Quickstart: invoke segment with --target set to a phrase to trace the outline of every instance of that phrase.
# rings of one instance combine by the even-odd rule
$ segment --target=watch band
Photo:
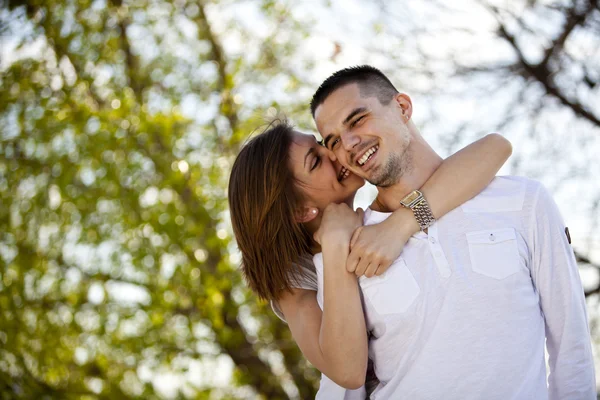
[[[432,213],[429,205],[423,196],[412,208],[414,214],[416,219],[419,224],[421,231],[423,231],[433,224],[436,220]]]
[[[402,206],[411,209],[416,219],[419,224],[421,231],[423,231],[433,224],[436,221],[433,215],[428,203],[422,193],[418,190],[414,190],[403,199],[401,201]]]

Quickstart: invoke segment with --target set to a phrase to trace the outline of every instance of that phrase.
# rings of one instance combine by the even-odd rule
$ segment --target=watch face
[[[402,204],[407,207],[420,196],[420,193],[416,190],[412,192],[403,199],[401,201]]]

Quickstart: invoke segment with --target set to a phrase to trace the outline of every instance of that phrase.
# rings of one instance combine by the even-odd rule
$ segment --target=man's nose
[[[356,135],[351,132],[344,132],[341,136],[341,140],[344,148],[346,151],[350,151],[357,146],[360,142],[360,138]]]

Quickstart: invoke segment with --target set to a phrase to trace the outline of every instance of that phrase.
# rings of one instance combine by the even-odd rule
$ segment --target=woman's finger
[[[363,209],[359,207],[356,211],[359,217],[360,222],[361,226],[364,222],[364,211]]]
[[[358,254],[358,252],[353,252],[351,251],[347,259],[346,267],[347,271],[351,273],[355,272],[360,260],[360,258]]]
[[[355,273],[357,277],[363,276],[368,267],[370,263],[368,259],[364,258],[361,258],[356,268]]]
[[[354,232],[351,239],[350,244],[350,249],[352,252],[352,249],[356,243],[359,238],[361,232],[363,228],[363,226],[359,226]]]
[[[380,266],[380,264],[376,263],[371,263],[366,270],[364,276],[368,278],[375,276]]]

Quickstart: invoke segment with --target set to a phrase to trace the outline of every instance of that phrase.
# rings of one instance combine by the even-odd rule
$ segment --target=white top
[[[367,395],[365,386],[355,390],[347,389],[338,385],[324,374],[321,374],[320,386],[315,398],[315,400],[362,400],[366,399]],[[317,280],[317,276],[311,258],[307,260],[302,260],[296,267],[304,269],[304,274],[299,276],[295,279],[292,279],[292,286],[297,288],[315,291],[316,293],[318,287]],[[276,315],[282,320],[287,323],[284,315],[276,301],[271,301],[271,306]],[[321,288],[324,286],[321,281]],[[320,305],[322,310],[322,302]]]
[[[360,279],[368,328],[373,336],[369,346],[369,357],[374,360],[376,374],[381,383],[372,395],[371,399],[485,399],[489,400],[574,399],[596,400],[595,378],[584,296],[574,255],[565,235],[565,227],[555,204],[546,190],[538,182],[518,177],[497,178],[479,195],[443,217],[425,233],[420,232],[410,239],[400,256],[383,276]],[[319,286],[318,303],[323,304],[323,270],[322,253],[314,257]],[[365,225],[380,223],[390,214],[366,210]],[[549,356],[550,375],[547,384],[544,350],[545,339]]]

